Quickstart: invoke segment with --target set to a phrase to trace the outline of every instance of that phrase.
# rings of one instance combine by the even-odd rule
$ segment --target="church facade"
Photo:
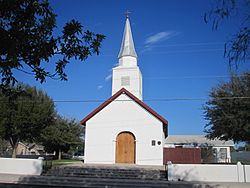
[[[81,124],[86,126],[85,133],[85,163],[109,164],[122,163],[128,163],[142,165],[163,165],[163,149],[167,135],[167,128],[168,122],[161,116],[143,102],[142,83],[142,75],[138,65],[137,64],[137,55],[135,49],[130,25],[129,18],[127,17],[120,51],[118,56],[119,64],[117,67],[113,68],[112,83],[112,96],[82,120]]]

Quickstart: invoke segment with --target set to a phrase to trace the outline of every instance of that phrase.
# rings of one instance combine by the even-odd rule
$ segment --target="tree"
[[[31,87],[27,85],[20,85],[20,84],[10,89],[12,90],[7,96],[0,91],[0,106],[1,104],[0,113],[0,138],[7,140],[10,144],[13,149],[12,157],[16,157],[16,150],[18,142],[21,141],[33,142],[39,140],[41,131],[53,122],[55,117],[54,104],[52,100],[46,93],[41,90],[37,90],[35,87]]]
[[[225,43],[224,48],[224,55],[228,60],[230,67],[231,68],[235,67],[237,69],[240,63],[249,61],[250,57],[250,4],[250,0],[244,0],[240,1],[236,0],[217,0],[214,4],[215,6],[209,11],[205,13],[204,18],[206,23],[212,22],[212,29],[217,30],[220,25],[226,20],[230,18],[237,17],[241,19],[240,27],[238,31],[232,36],[230,40]]]
[[[8,150],[8,142],[7,141],[0,138],[0,157],[6,155]]]
[[[229,82],[223,83],[212,89],[210,93],[210,99],[206,104],[204,108],[205,112],[205,117],[209,122],[205,128],[205,132],[207,133],[207,137],[211,139],[218,138],[222,140],[232,140],[236,142],[250,142],[250,72],[245,72],[242,76],[238,76],[232,75]]]
[[[41,83],[45,81],[47,77],[55,79],[67,80],[67,76],[64,70],[66,66],[72,58],[83,61],[89,56],[93,54],[99,54],[99,49],[105,36],[100,34],[96,34],[88,30],[83,30],[81,23],[73,19],[64,25],[61,35],[53,33],[56,26],[56,15],[50,5],[48,0],[0,0],[0,69],[1,87],[11,85],[13,86],[17,81],[14,74],[15,70],[21,71],[27,74],[33,75]],[[58,62],[53,62],[55,68],[54,72],[51,72],[46,69],[48,63],[51,63],[51,58],[55,56],[59,57]]]
[[[42,143],[45,147],[45,150],[50,153],[55,151],[56,155],[59,160],[61,159],[61,153],[63,152],[67,152],[69,151],[71,147],[76,147],[75,148],[83,143],[80,138],[81,135],[83,131],[82,127],[75,120],[71,120],[58,116],[55,122],[49,126],[44,129],[42,133]]]
[[[211,146],[205,146],[207,147],[202,147],[201,149],[201,153],[202,163],[211,163],[215,162],[215,161],[214,157],[215,158],[213,150],[213,147]]]

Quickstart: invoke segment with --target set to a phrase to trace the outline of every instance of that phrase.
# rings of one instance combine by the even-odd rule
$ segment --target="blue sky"
[[[35,85],[45,91],[56,101],[61,100],[83,101],[92,100],[107,100],[111,95],[111,70],[118,62],[117,56],[120,48],[125,21],[124,11],[128,10],[131,11],[130,18],[134,41],[138,57],[138,63],[143,76],[143,97],[147,104],[169,121],[169,134],[203,134],[204,127],[206,123],[204,119],[202,107],[207,100],[181,100],[159,101],[149,101],[152,99],[172,99],[195,98],[207,99],[209,90],[219,82],[228,80],[228,66],[223,56],[223,50],[224,44],[237,30],[239,26],[239,16],[229,22],[225,22],[216,32],[211,30],[211,25],[204,23],[203,16],[206,11],[210,9],[213,1],[207,0],[191,0],[187,1],[183,0],[107,0],[103,1],[99,0],[74,0],[70,1],[62,0],[60,1],[50,1],[54,11],[58,14],[57,21],[58,25],[57,32],[61,30],[65,22],[71,19],[76,19],[80,21],[85,28],[97,33],[101,33],[106,35],[106,39],[103,43],[100,56],[91,56],[86,62],[78,62],[73,60],[66,70],[69,78],[67,82],[59,81],[48,79],[46,83],[40,84],[28,75],[18,73],[19,80],[32,85]],[[98,102],[56,102],[57,110],[61,115],[80,120],[102,103]],[[241,66],[241,70],[249,69],[249,65]]]

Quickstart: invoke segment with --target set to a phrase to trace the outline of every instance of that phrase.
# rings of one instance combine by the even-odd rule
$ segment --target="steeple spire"
[[[120,50],[118,57],[119,59],[125,56],[129,56],[137,58],[137,56],[134,45],[132,34],[131,30],[130,23],[128,16],[128,11],[126,14],[126,22],[124,31],[123,36],[122,42]]]
[[[126,17],[126,22],[121,46],[120,51],[118,57],[119,65],[113,68],[112,81],[112,95],[113,95],[122,88],[124,88],[131,92],[134,95],[141,100],[142,100],[142,75],[140,71],[139,67],[137,64],[137,55],[135,50],[130,24],[128,15],[129,13],[128,11],[125,13]]]

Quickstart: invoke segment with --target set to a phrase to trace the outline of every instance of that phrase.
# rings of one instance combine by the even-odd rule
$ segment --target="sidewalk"
[[[31,175],[26,175],[10,174],[4,174],[0,173],[0,183],[17,183],[25,177],[29,177],[30,176],[31,178]]]

